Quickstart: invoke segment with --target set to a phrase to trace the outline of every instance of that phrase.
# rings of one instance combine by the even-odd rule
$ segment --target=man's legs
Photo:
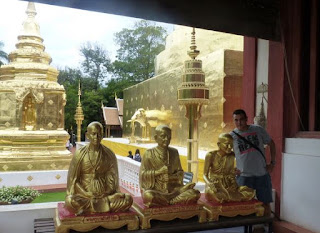
[[[269,174],[267,174],[263,176],[253,177],[247,177],[241,176],[237,177],[237,181],[238,185],[243,186],[247,186],[256,190],[256,193],[257,199],[264,203],[263,205],[265,209],[265,216],[270,216],[271,212],[270,204],[272,201],[272,188],[271,179]]]
[[[265,212],[264,215],[266,216],[270,216],[271,214],[271,209],[270,204],[273,200],[272,199],[272,189],[271,178],[269,174],[267,174],[263,176],[256,177],[256,185],[257,199],[263,202],[264,203],[263,206],[265,208]]]

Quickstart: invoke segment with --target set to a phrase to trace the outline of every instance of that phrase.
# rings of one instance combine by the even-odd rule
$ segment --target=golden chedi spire
[[[37,22],[35,21],[35,17],[37,14],[36,10],[35,5],[33,2],[29,2],[28,5],[26,12],[27,16],[28,16],[27,19],[23,22],[23,26],[21,35],[31,35],[40,37],[40,28]]]
[[[25,20],[22,25],[22,29],[18,37],[18,41],[16,44],[16,50],[12,51],[9,55],[9,64],[1,67],[0,74],[0,80],[7,80],[11,79],[18,80],[34,80],[41,81],[39,80],[52,81],[57,81],[57,77],[59,73],[58,70],[50,66],[52,60],[49,54],[44,51],[45,47],[43,43],[43,40],[40,35],[40,28],[38,24],[35,19],[37,13],[33,2],[29,2],[26,12],[27,16]],[[58,88],[57,84],[55,88]]]
[[[16,49],[9,54],[9,64],[0,66],[0,171],[46,170],[67,169],[71,158],[71,153],[65,147],[69,135],[64,129],[64,107],[66,103],[66,97],[64,87],[57,83],[58,70],[50,65],[52,59],[49,54],[45,52],[45,47],[42,39],[40,35],[40,28],[35,18],[37,13],[33,2],[29,2],[25,13],[27,16],[23,23],[16,45]]]

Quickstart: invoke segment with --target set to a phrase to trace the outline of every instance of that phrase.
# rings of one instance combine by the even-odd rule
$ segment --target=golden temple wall
[[[216,148],[216,141],[220,133],[229,131],[231,127],[226,127],[228,122],[224,122],[229,118],[224,113],[225,105],[230,109],[240,106],[235,106],[229,101],[230,97],[224,94],[225,79],[237,80],[236,85],[228,85],[234,89],[228,92],[238,94],[241,87],[239,84],[239,79],[241,82],[243,61],[242,58],[242,51],[237,51],[221,49],[198,58],[203,61],[203,70],[206,75],[206,84],[209,88],[209,105],[202,107],[202,116],[199,121],[199,147],[202,149],[211,149]],[[177,95],[177,89],[181,82],[181,78],[183,66],[181,65],[177,67],[162,73],[150,79],[124,90],[124,137],[129,137],[131,133],[130,123],[127,122],[139,107],[148,110],[152,110],[156,109],[161,111],[168,110],[172,110],[172,117],[167,124],[172,128],[172,138],[171,145],[186,146],[186,142],[188,135],[188,121],[185,117],[185,106],[178,106]],[[141,136],[142,133],[138,123],[136,123],[136,136]],[[230,111],[230,118],[232,113]]]

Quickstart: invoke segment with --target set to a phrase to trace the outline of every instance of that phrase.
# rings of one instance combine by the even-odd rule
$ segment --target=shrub
[[[38,191],[31,188],[19,186],[12,187],[8,187],[2,186],[4,187],[0,188],[0,203],[3,204],[14,204],[31,202],[33,200],[37,197],[41,195]]]

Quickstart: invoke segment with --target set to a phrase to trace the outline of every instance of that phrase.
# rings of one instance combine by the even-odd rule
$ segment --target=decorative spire
[[[34,2],[28,2],[28,4],[27,8],[26,13],[28,16],[28,17],[35,18],[35,17],[37,14],[35,7],[35,6]]]
[[[193,59],[194,59],[199,55],[200,51],[195,49],[198,47],[196,46],[195,37],[195,29],[194,27],[191,33],[191,44],[189,52],[188,50],[188,54],[192,60]]]
[[[81,126],[83,119],[84,121],[84,116],[83,111],[81,106],[81,102],[80,98],[81,94],[80,84],[80,80],[79,80],[78,97],[79,97],[78,104],[74,118],[76,122],[77,126],[77,140],[78,142],[81,141]]]
[[[52,81],[51,85],[58,85],[57,81],[57,77],[59,73],[57,69],[50,66],[52,60],[49,54],[45,50],[45,45],[43,44],[43,40],[40,35],[40,27],[36,21],[35,22],[35,17],[37,13],[33,2],[29,2],[25,12],[27,15],[26,19],[23,21],[22,25],[21,30],[18,36],[18,41],[16,44],[16,49],[8,55],[9,60],[9,64],[1,67],[2,68],[0,77],[0,81],[4,76],[4,80],[8,80],[8,78],[12,80],[16,80],[19,82],[22,80],[42,81]],[[29,85],[35,88],[35,85],[30,82],[26,84],[20,84],[23,85]],[[64,88],[62,86],[61,91],[62,89],[64,93]]]
[[[202,69],[202,61],[194,59],[199,55],[200,51],[195,49],[197,48],[195,41],[195,28],[193,28],[191,34],[191,43],[190,50],[187,52],[191,59],[184,62],[184,71],[182,75],[182,82],[178,90],[178,100],[179,104],[188,105],[192,104],[201,106],[204,104],[208,104],[209,100],[209,88],[205,84],[205,74]]]
[[[79,79],[78,93],[78,107],[81,107],[81,90],[80,85],[80,81]]]
[[[26,13],[28,17],[27,18],[23,23],[22,33],[20,34],[25,35],[31,35],[40,37],[40,28],[38,24],[35,20],[35,17],[37,14],[35,7],[35,5],[33,2],[29,2],[27,8]]]

